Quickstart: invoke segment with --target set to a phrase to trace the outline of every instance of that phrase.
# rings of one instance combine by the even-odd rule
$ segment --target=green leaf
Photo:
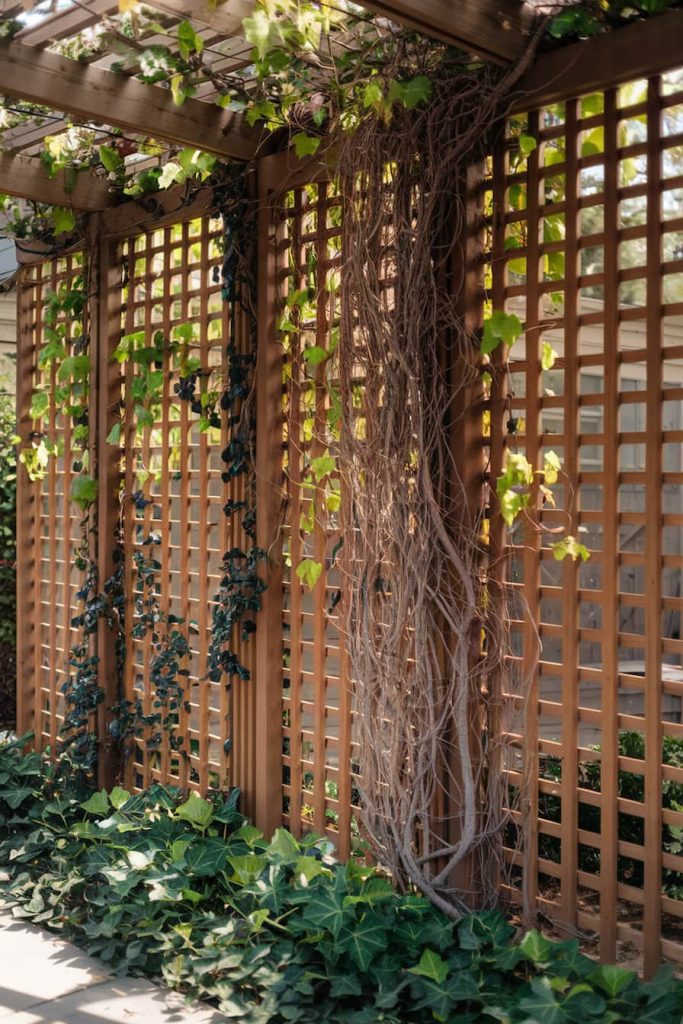
[[[267,851],[270,857],[277,861],[287,864],[292,864],[299,860],[301,852],[299,845],[295,838],[286,830],[282,828],[277,828]]]
[[[347,915],[343,906],[343,898],[336,892],[322,889],[316,892],[315,900],[307,904],[301,919],[302,923],[314,930],[322,929],[328,931],[336,941],[339,937]]]
[[[239,884],[247,885],[259,878],[267,866],[268,862],[266,857],[251,854],[234,857],[228,857],[228,863],[232,869],[232,879]]]
[[[434,951],[428,948],[422,952],[420,960],[416,966],[409,969],[410,973],[416,974],[424,977],[429,978],[438,983],[443,983],[448,975],[449,967],[447,961],[444,960]]]
[[[182,59],[187,61],[192,54],[201,54],[204,46],[203,40],[195,31],[192,24],[186,20],[179,23],[177,31],[178,50]]]
[[[98,151],[100,161],[105,169],[111,173],[116,173],[124,167],[124,161],[118,150],[106,145],[100,145]]]
[[[48,408],[50,403],[50,398],[48,392],[38,392],[33,395],[29,413],[31,419],[36,420],[41,418]]]
[[[338,940],[338,948],[349,953],[353,961],[363,972],[367,971],[373,958],[379,953],[387,949],[389,938],[387,925],[383,918],[373,911],[368,911],[360,920],[344,926],[339,933]]]
[[[628,985],[637,977],[636,973],[613,965],[603,964],[598,967],[587,979],[591,984],[599,987],[611,998],[616,998],[624,988]]]
[[[292,137],[291,142],[293,143],[296,156],[301,159],[316,154],[322,141],[321,136],[311,136],[303,132],[297,132]]]
[[[519,145],[520,153],[525,157],[526,157],[537,148],[537,140],[532,136],[525,134],[521,134],[519,137]]]
[[[87,812],[103,817],[109,813],[110,803],[108,795],[104,788],[100,791],[95,793],[86,801],[80,804],[80,807]]]
[[[303,359],[310,365],[316,366],[319,365],[329,358],[329,354],[326,349],[319,345],[315,345],[303,350]]]
[[[98,481],[89,477],[79,476],[73,479],[71,486],[71,500],[76,504],[84,511],[96,501],[98,492]]]
[[[534,978],[531,982],[531,993],[521,998],[519,1002],[520,1010],[524,1011],[536,1024],[566,1024],[568,1018],[556,999],[549,980],[546,976],[541,978]]]
[[[59,207],[53,207],[52,212],[54,227],[54,231],[55,235],[59,235],[69,233],[75,228],[76,220],[74,212],[70,209]]]
[[[547,371],[551,370],[554,365],[557,358],[557,353],[551,344],[547,341],[543,341],[541,360],[542,370]]]
[[[574,537],[570,535],[561,540],[551,544],[554,560],[561,561],[567,557],[571,557],[575,561],[579,559],[586,562],[590,557],[590,553],[587,547],[581,543]]]
[[[257,54],[260,59],[264,58],[268,52],[271,38],[271,30],[272,22],[265,11],[261,8],[257,7],[254,11],[252,16],[243,19],[242,26],[245,38],[256,50]]]
[[[175,813],[177,818],[187,822],[197,829],[205,830],[214,818],[214,809],[212,804],[208,801],[203,799],[197,793],[192,792],[186,801],[178,807]]]
[[[190,873],[202,877],[213,877],[225,868],[227,862],[228,848],[222,840],[215,838],[204,838],[200,841],[192,844],[185,850],[184,857],[185,866]]]
[[[111,803],[115,810],[118,810],[131,798],[131,793],[119,786],[115,786],[111,791],[109,798]]]
[[[547,963],[551,958],[553,947],[552,943],[548,940],[538,931],[534,929],[527,933],[520,944],[520,948],[530,961],[531,960],[534,964],[543,963]]]
[[[557,453],[553,451],[545,452],[543,471],[545,484],[550,486],[557,482],[560,473],[562,468],[562,463]]]
[[[122,430],[122,426],[120,422],[113,425],[106,439],[107,443],[113,445],[118,445],[120,442]]]
[[[510,347],[523,332],[522,323],[515,314],[508,314],[502,311],[494,311],[491,316],[485,320],[481,348],[482,354],[489,354],[499,347],[502,342]]]
[[[325,477],[334,472],[336,468],[336,461],[334,457],[329,455],[324,455],[312,459],[310,463],[310,468],[315,478],[318,483]]]
[[[299,563],[296,569],[296,574],[303,584],[313,590],[321,575],[323,567],[321,563],[315,561],[310,559],[305,559]]]

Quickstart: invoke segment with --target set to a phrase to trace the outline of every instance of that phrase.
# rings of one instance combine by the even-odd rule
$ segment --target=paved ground
[[[132,1024],[217,1024],[226,1018],[206,1007],[187,1007],[180,996],[140,979],[117,978],[110,975],[103,964],[85,955],[73,946],[31,924],[15,920],[6,912],[0,914],[0,1024]]]

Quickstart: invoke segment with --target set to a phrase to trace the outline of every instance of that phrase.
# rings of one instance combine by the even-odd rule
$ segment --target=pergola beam
[[[520,57],[527,46],[529,28],[534,13],[520,0],[359,0],[363,7],[449,44],[497,63],[509,63]]]
[[[72,208],[78,211],[89,212],[97,211],[113,204],[115,200],[105,181],[86,172],[78,176],[75,186],[72,191],[66,191],[63,171],[58,173],[54,178],[49,178],[44,166],[37,160],[28,159],[24,157],[0,154],[0,193],[44,204]]]
[[[111,125],[180,145],[195,147],[225,159],[248,160],[255,155],[260,135],[247,126],[241,116],[208,103],[188,98],[181,107],[174,106],[170,90],[24,45],[16,41],[0,41],[0,93],[67,112],[80,120]]]

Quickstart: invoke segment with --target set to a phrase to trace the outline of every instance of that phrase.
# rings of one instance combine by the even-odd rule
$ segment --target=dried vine
[[[352,137],[340,140],[339,163],[343,192],[344,253],[340,355],[342,422],[339,463],[350,507],[345,539],[345,626],[356,703],[364,826],[378,857],[404,886],[412,883],[449,915],[465,912],[472,894],[478,907],[494,904],[499,896],[494,874],[484,868],[495,858],[504,819],[504,783],[493,767],[494,748],[487,740],[487,707],[482,697],[488,672],[502,671],[504,622],[496,617],[496,604],[487,599],[482,514],[468,503],[467,482],[459,474],[452,441],[469,391],[477,384],[480,339],[468,332],[463,313],[464,268],[453,276],[454,256],[466,233],[465,169],[484,156],[487,132],[498,119],[512,79],[482,68],[432,76],[431,103],[412,111],[396,110],[390,124],[368,118]],[[479,892],[471,894],[458,883],[458,867],[480,861]],[[460,371],[458,380],[447,379],[443,370],[444,345]],[[353,400],[358,379],[366,381],[362,403]]]

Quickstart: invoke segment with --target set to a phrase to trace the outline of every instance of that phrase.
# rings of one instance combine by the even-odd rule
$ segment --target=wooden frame
[[[152,132],[156,138],[180,145],[196,148],[230,159],[249,160],[256,155],[260,134],[248,127],[241,116],[196,99],[187,99],[181,108],[174,106],[170,90],[151,85],[42,50],[3,40],[0,44],[0,94],[16,97],[69,113],[78,118],[145,133]]]

